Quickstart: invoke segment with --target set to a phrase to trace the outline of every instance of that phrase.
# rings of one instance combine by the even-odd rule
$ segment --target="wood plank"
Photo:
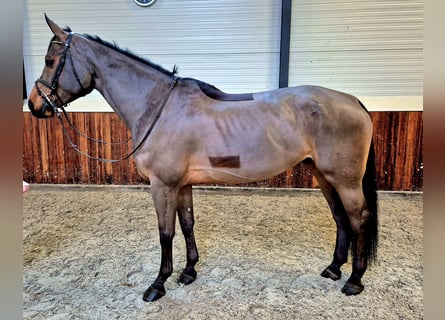
[[[56,136],[49,140],[53,141],[52,147],[53,147],[55,151],[51,152],[51,155],[54,156],[53,170],[53,176],[55,183],[66,183],[65,178],[66,178],[65,155],[65,150],[63,132],[60,124],[55,121],[51,121],[52,129],[52,133]]]
[[[65,159],[65,178],[64,176],[65,183],[76,183],[78,180],[77,172],[77,168],[79,165],[77,160],[76,153],[67,139],[64,136],[60,139],[63,139],[63,144]],[[72,141],[73,141],[76,145],[77,141],[73,135],[72,130],[67,128],[67,133]],[[76,120],[70,113],[70,118],[72,122]]]
[[[102,117],[101,120],[101,124],[103,132],[103,140],[106,141],[111,141],[110,119],[112,115],[108,113]],[[105,179],[104,183],[108,184],[117,183],[119,182],[113,182],[113,169],[111,163],[104,163],[104,175]],[[111,146],[109,145],[102,145],[103,153],[103,157],[107,159],[111,159],[112,155]]]
[[[94,130],[91,132],[94,132],[94,138],[99,140],[103,140],[104,139],[101,125],[101,119],[103,115],[100,113],[96,113],[90,117],[94,119]],[[104,184],[104,177],[105,179],[104,170],[104,166],[103,162],[98,161],[94,161],[95,163],[96,172],[95,176],[95,180],[97,184]],[[103,156],[102,151],[102,144],[96,143],[94,145],[94,153],[93,151],[94,156],[98,158]]]
[[[118,184],[140,184],[145,182],[138,175],[133,158],[116,164],[102,163],[79,155],[71,149],[66,139],[62,136],[60,127],[55,119],[44,120],[35,118],[29,113],[25,112],[23,122],[24,126],[23,143],[23,173],[24,179],[32,183],[65,183]],[[371,112],[374,129],[374,137],[378,188],[382,190],[423,190],[423,112]],[[116,113],[108,113],[69,113],[74,125],[82,131],[98,139],[109,141],[120,141],[125,140],[131,135]],[[247,185],[258,187],[317,187],[317,180],[300,164],[277,176]],[[132,141],[128,145],[114,146],[109,145],[105,146],[80,138],[69,129],[70,137],[82,150],[94,156],[109,158],[119,158],[132,150]]]
[[[23,151],[27,150],[27,152],[23,152],[23,158],[22,162],[23,168],[23,180],[28,181],[35,179],[35,164],[38,163],[34,160],[33,143],[33,136],[34,138],[33,129],[33,119],[29,117],[25,117],[23,125],[23,134],[22,149]]]
[[[412,189],[417,190],[419,186],[423,186],[423,120],[423,113],[419,112],[415,113],[409,113],[409,121],[411,129],[408,136],[408,140],[407,144],[410,148],[408,159],[412,159],[413,164],[409,188]]]
[[[49,152],[48,148],[47,123],[46,121],[41,121],[40,120],[38,130],[39,128],[39,136],[38,136],[40,143],[40,149],[39,160],[41,165],[42,171],[42,176],[43,182],[47,183],[51,183],[49,176]]]

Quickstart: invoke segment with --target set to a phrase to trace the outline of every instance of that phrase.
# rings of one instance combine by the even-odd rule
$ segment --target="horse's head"
[[[54,116],[56,109],[64,106],[68,103],[92,91],[94,84],[93,71],[88,69],[85,57],[83,57],[81,48],[74,48],[74,44],[78,44],[83,37],[77,36],[68,30],[64,30],[51,20],[45,14],[45,18],[48,25],[54,35],[49,45],[45,58],[45,64],[40,78],[36,80],[29,97],[28,101],[28,105],[33,115],[40,118],[45,118]]]

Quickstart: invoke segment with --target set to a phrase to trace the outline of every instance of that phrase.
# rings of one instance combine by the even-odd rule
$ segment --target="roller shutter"
[[[25,0],[24,11],[24,58],[28,91],[32,88],[33,82],[40,74],[51,33],[44,20],[44,11],[58,24],[71,26],[73,31],[101,36],[104,40],[115,41],[121,48],[128,48],[134,52],[170,70],[176,63],[179,67],[179,76],[193,77],[213,84],[227,92],[245,92],[275,89],[278,81],[278,73],[281,6],[272,1],[264,0],[224,1],[204,0],[185,1],[181,0],[157,0],[152,6],[144,8],[136,5],[133,0],[79,0],[73,1]],[[111,111],[98,92],[94,93],[75,102],[70,106],[69,110],[84,111]]]
[[[200,0],[157,0],[154,5],[144,8],[137,6],[133,0],[73,0],[58,2],[47,0],[25,0],[24,11],[24,59],[26,74],[26,87],[30,90],[35,79],[40,75],[44,57],[51,34],[43,18],[44,11],[59,24],[72,26],[75,31],[98,35],[151,60],[170,70],[174,64],[179,65],[180,76],[193,77],[209,82],[228,92],[243,92],[276,89],[278,82],[281,1],[253,0],[232,1]],[[289,85],[317,84],[352,93],[360,97],[370,110],[423,110],[423,1],[405,0],[377,0],[373,1],[357,0],[294,0],[292,4],[292,19]],[[70,111],[111,111],[98,93],[94,93],[72,104]]]
[[[375,0],[371,1],[361,0],[300,0],[293,1],[292,16],[289,85],[306,84],[317,84],[348,92],[360,97],[371,110],[422,110],[423,79],[423,1],[405,0]]]

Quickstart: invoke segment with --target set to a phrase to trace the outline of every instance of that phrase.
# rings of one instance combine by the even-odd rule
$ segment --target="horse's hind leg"
[[[187,263],[185,268],[182,272],[177,282],[183,283],[186,285],[192,283],[196,278],[197,274],[194,268],[199,258],[193,230],[194,224],[193,204],[192,197],[192,185],[186,186],[180,191],[178,198],[178,205],[177,210],[179,218],[181,228],[185,239],[187,254]]]
[[[368,261],[372,256],[372,249],[370,241],[374,236],[372,228],[371,218],[372,214],[366,209],[366,202],[363,193],[361,184],[358,184],[357,187],[337,188],[338,192],[343,204],[348,217],[353,236],[352,241],[352,250],[353,262],[351,275],[341,291],[347,295],[355,295],[360,293],[364,288],[361,279],[367,269]]]
[[[340,266],[346,262],[350,246],[353,258],[352,273],[341,291],[347,295],[355,295],[360,293],[364,288],[361,280],[367,268],[368,262],[373,260],[376,254],[377,232],[377,212],[373,212],[373,202],[377,201],[369,195],[365,199],[366,188],[363,188],[361,174],[357,173],[354,174],[352,170],[344,170],[345,167],[334,170],[328,170],[322,171],[314,165],[309,163],[310,168],[319,181],[322,191],[326,198],[333,213],[334,218],[337,224],[337,238],[333,262],[323,271],[322,275],[335,280],[341,277]],[[369,204],[366,202],[369,197]],[[368,193],[372,191],[368,189]]]
[[[313,162],[308,160],[304,162],[305,166],[312,172],[317,179],[321,190],[327,201],[330,208],[337,227],[335,248],[332,263],[320,274],[324,277],[334,280],[339,280],[341,277],[341,271],[340,269],[343,264],[347,262],[349,248],[351,241],[351,230],[347,214],[338,194],[334,187],[328,182],[318,169],[314,166]]]

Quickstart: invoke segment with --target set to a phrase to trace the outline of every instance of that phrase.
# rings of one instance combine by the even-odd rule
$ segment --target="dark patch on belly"
[[[236,156],[232,156],[208,157],[211,165],[213,167],[217,167],[236,168],[240,168],[240,156],[238,155]]]

